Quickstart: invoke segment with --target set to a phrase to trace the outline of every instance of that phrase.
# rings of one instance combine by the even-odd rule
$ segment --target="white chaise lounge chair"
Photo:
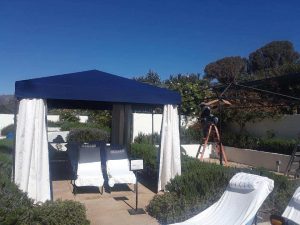
[[[202,212],[195,216],[181,223],[177,223],[175,224],[188,225],[250,225],[252,224],[256,214],[264,201],[271,191],[273,190],[274,184],[273,180],[266,177],[244,173],[238,173],[231,179],[228,186],[226,190],[222,196],[218,201],[208,208]]]
[[[106,166],[108,178],[108,183],[110,187],[114,187],[115,184],[135,184],[136,182],[136,177],[135,175],[130,169],[129,161],[126,150],[123,148],[115,147],[117,148],[111,147],[107,147],[106,152]]]
[[[272,224],[284,225],[289,225],[300,224],[300,187],[298,187],[294,193],[291,200],[289,201],[288,205],[282,215],[283,216],[280,216],[272,215],[270,219]]]
[[[104,181],[101,165],[100,144],[100,143],[95,143],[97,144],[86,145],[82,145],[79,149],[78,155],[77,174],[73,184],[74,186],[74,194],[76,194],[76,188],[79,187],[88,186],[92,186],[99,187],[99,190],[102,195],[103,191],[103,187]]]

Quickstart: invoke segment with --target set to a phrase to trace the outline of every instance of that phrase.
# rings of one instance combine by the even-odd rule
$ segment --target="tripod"
[[[215,143],[216,141],[217,145],[217,151],[219,155],[220,159],[220,165],[223,165],[223,159],[226,166],[228,162],[227,159],[224,149],[224,148],[221,141],[219,132],[217,126],[214,124],[210,124],[208,131],[208,133],[204,140],[204,143],[202,146],[200,145],[197,152],[196,157],[197,159],[199,156],[199,154],[201,154],[200,159],[201,160],[203,160],[204,153],[206,149],[210,137],[212,137]],[[203,149],[201,153],[201,147],[203,146]]]

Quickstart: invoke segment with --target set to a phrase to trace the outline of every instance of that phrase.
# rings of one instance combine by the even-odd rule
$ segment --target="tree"
[[[141,82],[146,83],[157,86],[161,86],[161,82],[162,83],[158,74],[152,70],[149,70],[147,74],[143,76],[135,77],[132,78],[135,80]]]
[[[196,116],[196,117],[200,115],[200,108],[199,106],[201,102],[204,98],[208,97],[212,94],[210,90],[208,88],[209,83],[208,80],[202,79],[201,80],[199,74],[187,74],[185,75],[179,74],[174,76],[171,75],[169,79],[165,81],[165,83],[166,87],[172,90],[178,91],[181,95],[182,99],[181,110],[182,114],[189,116]]]
[[[241,78],[243,74],[246,74],[247,64],[247,60],[239,56],[236,56],[232,57],[226,57],[211,63],[206,66],[204,70],[205,74],[205,78],[207,78],[210,80],[217,79],[219,82],[224,83],[230,83],[235,81]]]
[[[261,70],[264,70],[272,68],[277,68],[283,65],[288,64],[294,64],[298,62],[300,57],[299,53],[295,51],[294,47],[292,43],[288,41],[273,41],[258,49],[249,55],[249,69],[251,73],[255,73]]]

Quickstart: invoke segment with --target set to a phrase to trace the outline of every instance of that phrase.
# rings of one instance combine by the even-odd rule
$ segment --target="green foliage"
[[[6,136],[10,133],[12,132],[13,133],[15,128],[14,124],[11,124],[5,127],[1,130],[1,134],[2,136]]]
[[[62,122],[79,122],[78,112],[75,110],[63,109],[59,111],[60,121]]]
[[[159,145],[160,143],[160,135],[157,133],[152,134],[154,135],[151,134],[147,134],[139,133],[137,137],[135,137],[134,142],[135,143],[137,143],[152,144],[152,140],[153,140],[153,144]]]
[[[229,146],[240,148],[252,149],[256,150],[282,154],[291,155],[292,152],[297,142],[297,140],[293,139],[284,139],[272,137],[255,137],[244,133],[240,133],[236,134],[229,132],[223,132],[222,139],[223,144]]]
[[[62,131],[69,131],[73,129],[88,128],[94,128],[104,130],[109,133],[110,132],[110,128],[108,127],[103,127],[102,125],[95,123],[87,122],[89,123],[72,122],[63,122],[60,127]]]
[[[249,55],[249,59],[250,71],[253,73],[262,70],[273,68],[277,68],[280,66],[287,64],[295,64],[299,60],[300,56],[298,52],[296,52],[292,43],[288,41],[273,41],[258,49],[254,52]]]
[[[49,201],[41,205],[34,205],[32,200],[28,198],[27,194],[19,190],[17,186],[11,182],[10,173],[11,175],[11,154],[14,142],[6,140],[0,140],[0,225],[26,225],[30,224],[37,225],[59,225],[63,224],[70,225],[87,225],[90,223],[86,218],[85,207],[81,203],[72,201]]]
[[[188,116],[196,116],[200,115],[200,110],[201,112],[199,105],[202,100],[211,96],[212,94],[210,90],[208,88],[208,84],[209,84],[208,80],[200,79],[200,78],[199,74],[189,74],[185,75],[179,74],[175,76],[170,76],[170,78],[166,81],[165,82],[166,87],[172,90],[178,91],[181,95],[182,99],[181,108],[181,113]]]
[[[61,126],[61,122],[56,122],[48,120],[47,122],[47,126],[50,127],[60,127]]]
[[[18,224],[22,225],[31,224],[29,221],[31,217],[31,213],[33,208],[33,202],[29,199],[25,193],[21,192],[15,184],[11,182],[9,177],[4,174],[0,171],[0,224],[7,225],[11,225]]]
[[[156,147],[148,142],[143,142],[141,143],[132,143],[131,146],[131,157],[136,158],[142,158],[144,161],[144,172],[151,177],[155,179],[156,178],[157,178],[158,171],[157,158],[158,151]]]
[[[180,143],[183,144],[197,144],[202,143],[203,137],[203,133],[201,128],[200,123],[196,123],[190,126],[186,129],[185,128],[181,128],[180,135]]]
[[[158,74],[155,72],[151,70],[149,70],[147,74],[144,76],[134,77],[133,79],[137,81],[153,85],[157,86],[161,86],[162,83]]]
[[[85,142],[102,141],[109,142],[109,133],[106,131],[100,129],[94,128],[77,128],[70,131],[67,137],[67,141],[70,142]]]
[[[147,208],[149,214],[157,219],[162,224],[178,222],[183,221],[197,214],[210,206],[220,198],[227,186],[229,181],[235,173],[242,171],[249,173],[260,174],[268,177],[274,180],[275,186],[273,191],[262,206],[262,210],[266,211],[270,214],[281,214],[299,183],[300,182],[291,182],[285,177],[273,174],[264,170],[254,170],[223,167],[219,165],[201,162],[198,160],[184,156],[182,159],[182,176],[177,176],[169,182],[165,188],[169,191],[161,195],[157,195],[152,199]]]
[[[8,140],[6,139],[2,139],[4,140],[0,140],[0,177],[2,173],[8,177],[10,177],[12,170],[12,159],[11,155],[13,146],[13,141]]]
[[[205,72],[205,77],[211,80],[216,79],[221,83],[230,83],[241,79],[242,75],[246,74],[247,64],[247,60],[238,56],[234,57],[226,57],[211,63],[206,66],[204,70]]]
[[[112,117],[111,112],[107,110],[100,110],[102,111],[96,110],[89,110],[88,113],[88,120],[87,122],[91,124],[95,124],[100,127],[111,127],[111,123]]]
[[[33,220],[35,224],[42,225],[62,224],[69,225],[87,225],[91,223],[86,219],[86,211],[84,205],[78,202],[68,200],[64,201],[58,200],[56,201],[49,201],[45,202],[42,206],[37,206],[33,208]]]

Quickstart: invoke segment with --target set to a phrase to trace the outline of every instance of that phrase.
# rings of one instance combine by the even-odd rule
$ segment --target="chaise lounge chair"
[[[136,178],[135,174],[131,171],[130,170],[129,160],[125,149],[124,148],[116,147],[107,147],[106,154],[107,158],[106,165],[108,180],[108,185],[113,188],[115,184],[135,184],[136,182]]]
[[[218,201],[208,208],[197,215],[185,221],[180,223],[176,223],[177,225],[181,224],[182,225],[251,225],[255,218],[256,214],[264,201],[273,189],[274,185],[274,181],[266,177],[244,173],[237,173],[230,181],[225,192]]]
[[[272,215],[270,218],[271,224],[274,225],[293,225],[300,224],[300,187],[298,187],[293,195],[292,199],[289,201],[288,205],[282,215],[283,216]]]
[[[77,187],[91,186],[98,187],[101,194],[103,193],[103,188],[104,180],[102,170],[101,162],[100,147],[100,143],[96,143],[92,144],[85,144],[80,147],[79,146],[78,157],[78,161],[77,165],[74,161],[74,156],[72,161],[71,162],[74,171],[76,175],[73,181],[73,193],[76,194],[77,192]]]

